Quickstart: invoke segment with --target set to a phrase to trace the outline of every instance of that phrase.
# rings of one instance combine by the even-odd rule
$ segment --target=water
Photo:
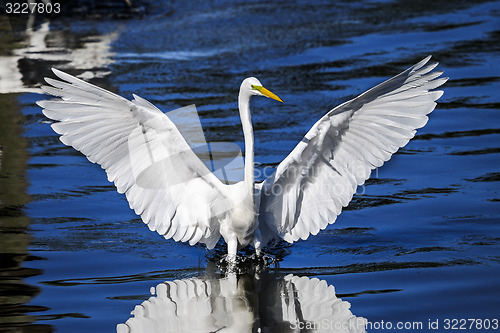
[[[148,3],[121,20],[107,10],[83,19],[70,10],[47,21],[39,18],[31,34],[12,33],[7,26],[1,29],[0,78],[0,162],[0,249],[2,266],[0,330],[16,332],[112,332],[129,318],[134,307],[150,300],[152,287],[161,292],[163,283],[178,286],[205,283],[215,292],[197,292],[187,307],[210,300],[219,324],[240,331],[291,331],[299,312],[311,323],[322,319],[309,310],[311,299],[320,304],[339,304],[338,318],[366,318],[371,324],[369,331],[390,331],[382,322],[394,324],[393,331],[424,332],[446,331],[446,319],[499,319],[500,307],[500,212],[498,187],[500,158],[499,75],[500,1],[457,2],[419,1],[298,2],[168,2]],[[214,268],[205,249],[167,241],[147,229],[106,179],[104,172],[78,153],[61,144],[34,102],[43,98],[37,88],[53,66],[77,75],[129,98],[134,92],[166,111],[196,103],[207,140],[234,142],[244,148],[235,99],[242,79],[253,74],[285,101],[284,105],[260,98],[252,101],[256,154],[259,170],[279,164],[318,118],[331,108],[409,67],[431,53],[450,79],[428,124],[363,186],[334,224],[316,236],[281,249],[283,260],[264,273],[241,277],[237,285]],[[165,309],[163,320],[192,326],[201,315],[179,312],[177,318]],[[493,331],[474,326],[466,331]],[[200,328],[216,330],[205,321]],[[412,326],[397,330],[397,322]],[[175,297],[162,295],[163,303]]]

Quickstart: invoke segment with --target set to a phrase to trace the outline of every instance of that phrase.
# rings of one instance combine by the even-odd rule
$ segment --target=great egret
[[[264,96],[280,101],[279,97],[268,90],[255,77],[246,78],[241,84],[238,101],[245,142],[244,180],[234,184],[223,184],[194,153],[169,117],[147,101],[135,95],[131,101],[55,69],[53,73],[63,81],[45,78],[49,86],[43,86],[44,91],[62,99],[38,101],[45,115],[57,122],[51,125],[63,143],[83,153],[91,162],[99,164],[106,171],[109,181],[114,182],[119,193],[124,193],[131,207],[149,227],[165,237],[191,244],[203,243],[211,250],[222,236],[228,247],[227,261],[235,262],[237,250],[252,243],[257,253],[273,238],[280,237],[291,243],[317,233],[336,220],[342,208],[348,205],[357,187],[368,179],[372,169],[379,167],[414,136],[417,128],[424,126],[443,92],[433,90],[446,82],[448,78],[438,78],[443,72],[433,71],[437,64],[428,64],[431,55],[407,70],[330,111],[316,122],[294,149],[277,167],[274,173],[262,183],[254,183],[254,140],[249,104],[251,96]]]

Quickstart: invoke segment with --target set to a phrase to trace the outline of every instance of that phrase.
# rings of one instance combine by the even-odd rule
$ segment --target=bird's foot
[[[251,260],[256,263],[256,265],[265,267],[269,266],[275,262],[275,258],[266,254],[261,251],[255,253],[251,256]]]
[[[225,254],[218,262],[218,266],[223,270],[230,273],[233,272],[237,272],[239,264],[243,261],[241,259],[239,256],[230,254]]]

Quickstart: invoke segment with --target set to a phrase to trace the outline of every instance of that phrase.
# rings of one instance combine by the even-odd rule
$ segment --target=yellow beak
[[[283,100],[275,94],[262,86],[260,86],[252,85],[252,88],[258,91],[265,96],[269,98],[271,98],[280,102],[283,102]]]

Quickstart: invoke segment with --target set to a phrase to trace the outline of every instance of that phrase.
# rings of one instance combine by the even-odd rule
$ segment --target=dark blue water
[[[260,170],[277,165],[324,112],[403,70],[431,53],[449,78],[438,105],[426,126],[364,185],[334,224],[316,236],[281,249],[282,260],[260,279],[248,276],[238,300],[258,299],[259,307],[243,307],[255,320],[242,330],[292,331],[283,316],[280,328],[268,316],[292,286],[284,276],[303,277],[314,282],[316,278],[333,287],[335,295],[351,305],[349,312],[374,324],[369,331],[392,331],[379,323],[405,323],[423,323],[401,332],[446,332],[446,320],[480,319],[492,321],[500,319],[500,168],[500,1],[416,1],[300,2],[295,4],[285,1],[224,1],[162,2],[144,5],[140,13],[121,20],[106,12],[98,18],[56,15],[48,21],[38,21],[31,33],[14,33],[8,28],[1,28],[0,123],[0,232],[2,309],[0,328],[17,332],[112,332],[129,318],[133,308],[151,297],[150,289],[168,281],[203,281],[215,288],[224,284],[219,271],[211,267],[208,250],[168,241],[148,229],[128,207],[128,203],[107,180],[103,170],[72,149],[61,144],[35,102],[43,98],[38,88],[52,65],[130,98],[134,92],[166,111],[196,103],[207,140],[234,142],[243,147],[236,100],[240,83],[246,76],[254,76],[286,102],[281,104],[258,98],[252,103],[256,157]],[[305,310],[308,293],[294,285]],[[242,318],[227,311],[225,319],[233,324]],[[468,325],[466,331],[494,331]],[[439,331],[428,328],[437,320]]]

